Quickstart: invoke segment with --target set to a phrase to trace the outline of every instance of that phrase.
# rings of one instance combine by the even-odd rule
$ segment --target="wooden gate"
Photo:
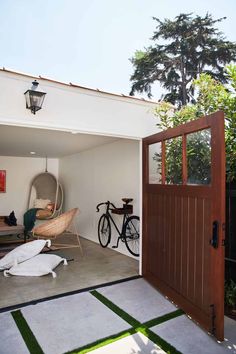
[[[225,216],[225,157],[224,134],[224,116],[222,111],[174,128],[156,134],[143,139],[143,274],[146,279],[172,300],[202,326],[220,340],[224,338],[224,242]]]

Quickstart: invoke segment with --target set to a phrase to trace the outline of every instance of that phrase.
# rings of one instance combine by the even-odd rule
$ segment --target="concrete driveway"
[[[210,336],[193,322],[180,310],[159,293],[142,278],[133,280],[125,281],[112,285],[27,306],[13,311],[0,314],[0,354],[24,354],[28,353],[37,354],[44,354],[82,353],[91,352],[95,354],[115,353],[122,354],[135,354],[142,353],[162,354],[166,352],[189,354],[236,354],[236,322],[225,317],[225,341],[220,343]]]

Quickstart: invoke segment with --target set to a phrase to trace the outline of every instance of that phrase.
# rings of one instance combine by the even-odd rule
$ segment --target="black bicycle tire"
[[[124,227],[124,238],[125,244],[129,252],[133,255],[138,257],[139,255],[139,253],[136,253],[130,248],[129,243],[126,236],[126,230],[129,223],[133,218],[134,221],[134,219],[139,221],[141,219],[137,216],[133,215],[129,217],[126,221]],[[138,238],[139,239],[140,237],[140,232]]]
[[[111,227],[109,217],[105,214],[103,214],[100,218],[98,224],[98,237],[100,245],[104,248],[106,248],[110,242],[111,238]],[[107,219],[109,231],[109,233],[107,241],[104,243],[102,242],[100,234],[100,225],[103,219],[103,218]]]

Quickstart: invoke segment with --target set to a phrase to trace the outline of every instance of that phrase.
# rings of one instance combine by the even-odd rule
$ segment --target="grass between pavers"
[[[180,309],[177,309],[177,310],[164,315],[153,319],[146,322],[141,325],[147,327],[149,327],[147,328],[153,327],[167,321],[182,315],[184,314],[184,311]]]
[[[179,316],[185,313],[179,309],[170,313],[151,320],[146,322],[142,324],[126,312],[112,302],[96,290],[89,292],[94,296],[111,310],[128,323],[132,326],[132,329],[123,332],[119,334],[108,337],[102,340],[101,339],[90,344],[64,354],[84,354],[105,346],[121,339],[130,335],[140,332],[166,352],[168,354],[182,354],[178,350],[156,334],[149,328]]]
[[[16,310],[16,311],[11,312],[11,314],[23,338],[28,349],[31,354],[44,354],[43,350],[42,349],[36,339],[28,324],[20,310]]]
[[[126,337],[130,335],[132,335],[136,333],[136,329],[132,328],[131,329],[123,331],[117,334],[101,339],[89,344],[74,350],[70,351],[64,354],[75,354],[79,353],[80,354],[84,354],[92,351],[93,350],[94,350],[107,345],[114,342]]]
[[[150,329],[144,326],[140,326],[142,327],[136,329],[136,332],[140,332],[145,335],[149,339],[158,346],[164,351],[168,354],[182,354],[181,352],[177,350],[177,349],[167,342],[162,338],[155,333]]]
[[[90,292],[94,296],[111,310],[124,320],[131,325],[131,328],[127,330],[121,332],[98,340],[94,342],[73,350],[64,354],[84,354],[96,349],[102,347],[126,337],[134,334],[140,332],[161,348],[168,354],[181,354],[178,350],[168,343],[163,339],[153,332],[150,328],[154,326],[179,316],[185,313],[181,310],[177,310],[146,322],[142,324],[108,299],[104,296],[95,290]],[[29,326],[27,322],[22,314],[20,310],[11,312],[11,313],[20,332],[25,342],[28,349],[31,354],[44,354],[41,348]]]
[[[95,290],[94,290],[89,293],[91,294],[95,297],[101,302],[114,312],[120,317],[128,323],[133,327],[135,328],[140,326],[141,324],[141,323],[126,312],[112,302],[107,298],[97,291]]]

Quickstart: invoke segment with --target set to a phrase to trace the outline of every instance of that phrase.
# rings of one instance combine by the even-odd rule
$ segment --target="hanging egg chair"
[[[30,188],[28,200],[28,209],[37,208],[42,209],[37,212],[36,217],[38,219],[51,219],[56,217],[61,214],[63,202],[63,190],[61,185],[58,181],[56,177],[52,174],[46,171],[35,176],[31,183]]]

